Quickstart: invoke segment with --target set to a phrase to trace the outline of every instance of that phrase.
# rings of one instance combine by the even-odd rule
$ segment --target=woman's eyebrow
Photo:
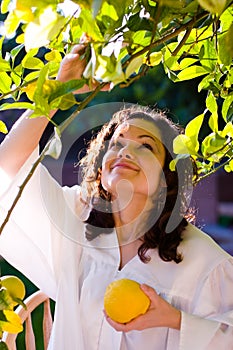
[[[144,135],[139,135],[138,138],[142,138],[146,137],[152,139],[156,144],[157,142],[157,138],[154,138],[154,137],[147,134],[142,134]]]

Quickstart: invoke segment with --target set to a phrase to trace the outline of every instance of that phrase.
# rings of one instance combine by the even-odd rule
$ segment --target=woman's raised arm
[[[0,146],[0,168],[11,177],[14,177],[18,171],[37,146],[44,131],[49,121],[46,117],[41,117],[30,119],[31,111],[25,111],[13,126],[9,133]],[[77,44],[67,56],[65,56],[61,64],[57,79],[63,82],[73,79],[80,79],[86,64],[85,59],[79,60],[84,51],[86,46],[85,44]],[[80,93],[88,92],[89,88],[86,84],[83,88],[78,91]],[[52,111],[49,118],[52,118],[56,111]]]

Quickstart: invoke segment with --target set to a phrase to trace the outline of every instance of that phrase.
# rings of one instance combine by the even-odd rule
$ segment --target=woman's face
[[[127,187],[135,194],[139,194],[151,197],[155,194],[159,186],[163,167],[165,160],[165,148],[160,140],[161,136],[154,123],[139,119],[131,119],[117,128],[114,133],[102,162],[102,174],[101,178],[102,186],[115,198],[123,191],[127,191]],[[120,191],[121,187],[124,190]]]

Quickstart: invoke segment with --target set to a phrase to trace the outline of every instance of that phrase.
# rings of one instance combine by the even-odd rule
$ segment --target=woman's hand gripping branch
[[[57,80],[62,82],[66,82],[72,79],[81,79],[87,63],[87,59],[85,56],[85,52],[87,49],[89,44],[86,35],[81,40],[82,43],[75,45],[69,54],[66,55],[62,61],[58,73]],[[85,84],[84,86],[73,93],[85,93],[96,88],[100,84],[96,80],[92,78],[89,84]],[[107,84],[100,90],[105,91],[109,91],[109,86],[111,85]]]

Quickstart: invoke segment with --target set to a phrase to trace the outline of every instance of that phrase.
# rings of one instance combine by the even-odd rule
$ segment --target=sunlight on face
[[[161,141],[161,135],[155,125],[151,122],[139,119],[132,119],[117,128],[111,140],[107,151],[104,157],[102,167],[102,186],[115,197],[121,195],[132,196],[136,194],[147,197],[151,197],[155,195],[158,189],[160,183],[162,171],[165,159],[165,149]]]

